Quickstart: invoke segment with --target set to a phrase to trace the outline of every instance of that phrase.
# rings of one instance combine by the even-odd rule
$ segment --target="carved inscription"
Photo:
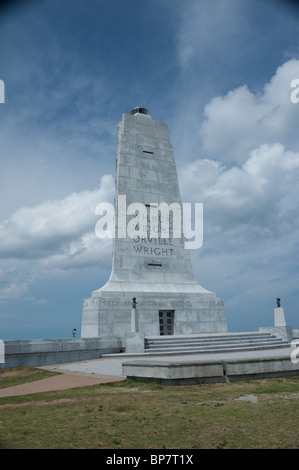
[[[174,256],[175,250],[173,244],[173,239],[171,236],[163,237],[163,229],[160,224],[165,220],[159,215],[158,217],[154,216],[147,215],[146,219],[145,217],[141,218],[140,223],[146,224],[144,228],[148,236],[137,236],[133,237],[132,241],[133,250],[135,254],[139,254],[144,256],[165,257],[170,257]],[[166,219],[169,226],[169,235],[171,235],[172,229],[172,217],[167,215]],[[153,237],[149,235],[149,227],[151,226],[154,233],[159,235],[157,237]]]
[[[173,243],[173,239],[160,238],[140,237],[138,236],[133,238],[133,246],[134,252],[139,254],[159,257],[162,256],[173,256],[174,252],[174,248],[172,247]]]
[[[105,298],[94,298],[90,299],[84,299],[84,307],[92,309],[95,308],[102,308],[102,309],[114,307],[115,308],[130,308],[132,301],[129,299]],[[141,298],[138,302],[138,308],[160,307],[169,308],[188,308],[192,307],[192,304],[198,302],[192,302],[188,300],[182,299],[171,300],[167,299],[151,300],[153,299],[143,299]]]

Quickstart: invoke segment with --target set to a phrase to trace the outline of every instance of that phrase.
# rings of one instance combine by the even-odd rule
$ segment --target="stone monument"
[[[228,332],[223,300],[216,297],[216,294],[205,289],[194,278],[189,251],[183,236],[179,236],[178,232],[182,227],[182,218],[175,219],[175,209],[182,207],[173,149],[170,142],[167,125],[152,119],[145,108],[134,108],[130,114],[123,114],[122,119],[118,126],[118,136],[116,166],[115,209],[112,260],[112,270],[109,281],[102,287],[92,293],[90,298],[84,299],[81,334],[82,338],[113,336],[124,338],[127,334],[141,332],[146,336],[165,335],[179,335],[201,333],[217,333]],[[170,210],[161,211],[162,207]]]

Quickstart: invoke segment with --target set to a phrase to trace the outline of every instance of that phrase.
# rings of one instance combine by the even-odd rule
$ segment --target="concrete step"
[[[177,336],[145,337],[145,353],[171,353],[195,352],[218,351],[252,350],[263,349],[270,349],[280,347],[286,347],[289,343],[268,333],[239,333],[236,334],[195,335]]]
[[[276,343],[272,343],[263,343],[261,344],[253,343],[249,345],[247,344],[236,343],[232,345],[222,345],[218,344],[218,345],[202,347],[198,346],[192,347],[184,346],[186,347],[162,348],[158,349],[145,349],[145,353],[157,353],[159,354],[169,352],[167,353],[198,352],[205,352],[228,351],[226,352],[237,350],[249,350],[270,349],[279,348],[288,346],[288,343],[284,342]]]
[[[262,337],[266,338],[273,337],[269,332],[248,332],[244,333],[234,333],[212,334],[201,334],[179,335],[175,335],[153,336],[147,336],[146,340],[155,342],[174,341],[185,341],[199,339],[203,341],[209,341],[215,339],[224,340],[229,340],[247,338],[262,338]]]
[[[176,343],[170,343],[166,345],[159,345],[157,344],[147,345],[146,349],[155,350],[160,349],[158,350],[167,349],[179,349],[188,347],[189,348],[209,348],[209,349],[221,346],[221,347],[226,348],[234,347],[236,345],[242,345],[246,346],[255,345],[270,345],[281,344],[283,340],[276,338],[267,341],[259,340],[261,339],[255,341],[251,340],[247,341],[221,342],[217,341],[204,343],[198,342],[190,342],[182,343],[184,342]],[[283,343],[287,345],[287,342]]]
[[[157,341],[156,340],[146,339],[146,344],[150,347],[155,347],[175,345],[186,344],[203,344],[220,343],[224,344],[226,343],[241,342],[245,341],[253,342],[266,341],[275,340],[279,341],[280,339],[274,336],[269,336],[268,338],[262,337],[258,337],[254,338],[250,337],[242,338],[229,338],[221,339],[217,338],[205,339],[198,338],[194,339],[176,339],[178,340],[173,339]]]

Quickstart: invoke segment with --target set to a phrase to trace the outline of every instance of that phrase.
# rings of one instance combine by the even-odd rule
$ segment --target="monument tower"
[[[83,302],[82,328],[81,337],[125,336],[131,329],[132,298],[136,315],[136,330],[142,332],[147,336],[159,335],[227,332],[227,326],[223,300],[216,298],[216,294],[205,289],[194,279],[189,251],[186,247],[184,236],[178,236],[175,230],[183,228],[179,219],[175,219],[175,214],[172,208],[182,207],[175,162],[173,150],[169,138],[167,125],[152,119],[145,108],[134,108],[130,114],[123,114],[122,119],[118,126],[118,136],[116,166],[115,209],[115,218],[112,259],[112,269],[110,278],[105,285],[92,293],[91,297]],[[159,211],[162,207],[170,208],[168,212]]]

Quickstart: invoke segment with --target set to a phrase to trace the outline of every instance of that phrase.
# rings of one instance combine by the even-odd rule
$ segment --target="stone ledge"
[[[290,356],[279,357],[253,358],[234,360],[176,362],[137,360],[123,363],[123,373],[127,378],[142,381],[151,381],[171,385],[197,384],[210,383],[220,383],[234,381],[272,377],[280,377],[288,375],[299,375],[299,364],[292,363]],[[290,355],[292,350],[290,348]]]

